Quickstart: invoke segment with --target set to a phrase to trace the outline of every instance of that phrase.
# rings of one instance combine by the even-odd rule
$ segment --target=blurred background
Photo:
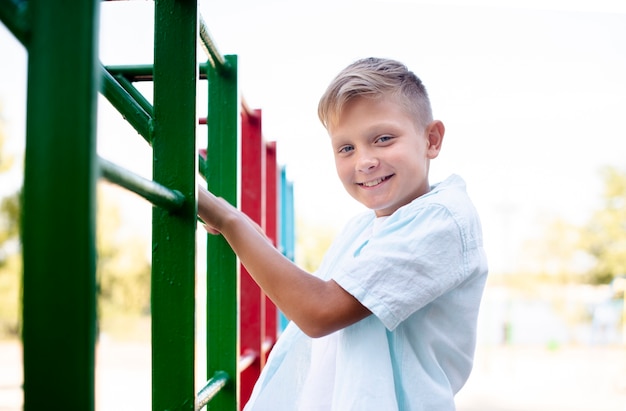
[[[368,56],[390,57],[402,61],[424,81],[430,93],[434,115],[447,126],[442,155],[431,164],[431,183],[455,173],[463,176],[482,219],[491,272],[479,317],[479,336],[474,373],[457,397],[459,411],[585,410],[626,411],[626,329],[624,299],[626,277],[626,2],[619,0],[475,0],[319,0],[314,2],[278,0],[236,0],[217,2],[201,1],[201,12],[221,53],[239,55],[241,94],[250,107],[263,109],[263,136],[277,142],[278,157],[294,184],[298,264],[314,271],[329,243],[348,217],[362,209],[343,190],[335,174],[328,138],[316,115],[317,100],[337,72],[356,59]],[[151,204],[104,181],[98,187],[98,275],[99,287],[98,410],[150,410],[149,293]],[[25,131],[27,53],[2,24],[0,29],[0,411],[21,410],[21,359],[19,313],[21,259],[19,236],[19,203]],[[153,8],[152,1],[114,1],[101,4],[100,55],[104,64],[143,64],[152,62]],[[99,99],[98,154],[149,178],[152,160],[148,146],[104,99]],[[199,273],[202,265],[203,236],[199,236]],[[149,84],[142,90],[150,97]]]

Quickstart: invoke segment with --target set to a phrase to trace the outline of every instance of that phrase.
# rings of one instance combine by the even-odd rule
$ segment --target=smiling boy
[[[422,82],[401,63],[387,59],[367,58],[349,65],[331,83],[319,102],[319,115],[330,136],[337,172],[347,192],[370,210],[351,219],[329,249],[317,271],[312,276],[282,256],[247,217],[221,199],[200,187],[198,211],[209,232],[223,235],[257,283],[291,321],[273,349],[245,410],[291,411],[298,410],[385,410],[417,410],[440,411],[454,410],[454,396],[468,378],[472,366],[476,335],[476,322],[487,270],[479,218],[466,192],[464,180],[455,175],[433,186],[428,179],[430,161],[439,155],[445,131],[442,121],[433,120],[428,96]]]
[[[341,118],[327,125],[334,151],[336,168],[340,179],[348,193],[358,201],[375,212],[378,217],[391,215],[395,210],[429,191],[428,174],[429,162],[439,154],[444,133],[444,127],[441,121],[434,121],[423,126],[399,104],[400,96],[389,96],[377,98],[365,97],[355,97],[345,104],[341,112]]]

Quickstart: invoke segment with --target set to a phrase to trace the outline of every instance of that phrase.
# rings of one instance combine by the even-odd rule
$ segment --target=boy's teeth
[[[363,185],[367,187],[375,186],[383,181],[383,178],[379,178],[379,179],[372,181],[368,182],[364,182]]]

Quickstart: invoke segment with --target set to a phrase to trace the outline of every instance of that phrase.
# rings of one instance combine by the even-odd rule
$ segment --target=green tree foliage
[[[98,183],[97,236],[97,250],[98,258],[97,267],[98,289],[99,294],[98,303],[99,318],[101,329],[105,329],[110,323],[120,323],[120,318],[138,318],[149,313],[150,293],[150,266],[145,239],[138,234],[129,234],[123,230],[123,224],[118,204],[114,202],[107,183]],[[17,337],[19,332],[22,262],[20,242],[20,191],[8,194],[0,192],[0,337]],[[7,136],[0,122],[0,179],[21,163],[6,151]]]
[[[136,318],[149,314],[150,308],[150,265],[147,254],[146,240],[137,233],[127,231],[122,229],[123,223],[120,208],[113,201],[112,190],[116,189],[107,183],[100,183],[98,194],[97,233],[97,272],[99,296],[98,303],[99,318],[101,329],[105,330],[122,322],[122,318]]]
[[[4,173],[10,170],[14,163],[14,156],[9,153],[6,148],[7,135],[6,134],[4,124],[0,116],[0,173]]]
[[[520,279],[528,282],[561,284],[578,283],[584,281],[584,277],[590,266],[590,260],[584,251],[580,247],[581,231],[580,227],[559,217],[547,217],[543,222],[540,237],[531,240],[524,246],[529,259],[522,265],[523,269]]]
[[[3,198],[0,204],[0,337],[8,335],[17,335],[18,331],[20,287],[20,274],[22,271],[22,260],[19,245],[19,231],[18,227],[19,217],[19,197],[17,193]]]
[[[581,242],[582,248],[595,259],[595,264],[589,274],[590,283],[601,284],[610,283],[615,277],[626,273],[626,171],[611,167],[607,167],[602,173],[604,182],[603,201],[602,207],[593,214],[588,224],[582,229]]]
[[[14,192],[0,193],[0,337],[7,335],[15,335],[18,331],[20,284],[21,260],[19,246],[19,219],[20,215],[19,196],[19,190]],[[16,165],[15,156],[7,150],[7,135],[5,131],[4,123],[0,122],[0,176],[4,176]]]
[[[336,234],[336,229],[331,227],[300,220],[297,223],[297,231],[296,263],[304,269],[310,272],[314,272],[318,267],[331,243]]]

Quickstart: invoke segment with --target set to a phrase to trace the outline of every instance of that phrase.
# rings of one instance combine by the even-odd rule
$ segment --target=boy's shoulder
[[[463,178],[453,173],[451,176],[436,184],[432,185],[429,192],[417,198],[405,206],[403,212],[414,213],[427,207],[438,207],[447,209],[454,213],[466,211],[474,212],[471,200],[467,193],[466,184]]]
[[[431,190],[422,197],[427,199],[431,197],[438,197],[442,195],[458,195],[467,193],[465,180],[460,176],[456,174],[453,174],[448,177],[440,182],[435,184],[431,186]]]
[[[480,230],[480,219],[477,211],[467,192],[465,180],[458,175],[454,174],[444,180],[432,186],[430,191],[397,210],[390,218],[389,224],[420,224],[424,223],[431,226],[448,221],[455,225],[473,230]]]

